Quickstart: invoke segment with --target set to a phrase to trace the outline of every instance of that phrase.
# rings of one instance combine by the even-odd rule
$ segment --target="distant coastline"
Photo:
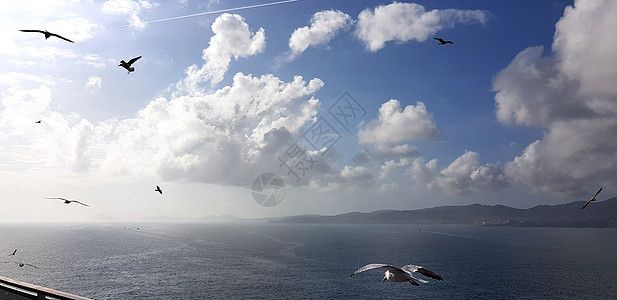
[[[540,205],[527,209],[521,209],[500,205],[488,205],[476,204],[456,206],[448,206],[411,210],[382,210],[364,213],[360,212],[352,212],[333,215],[321,215],[315,214],[278,217],[252,218],[243,218],[232,215],[214,215],[198,218],[188,218],[164,216],[153,216],[130,220],[101,215],[95,215],[93,220],[76,222],[79,223],[232,223],[241,222],[274,223],[323,224],[453,224],[483,226],[551,227],[606,228],[617,228],[617,197],[606,200],[594,202],[584,209],[580,209],[586,201],[579,201],[557,205]],[[18,217],[0,214],[0,223],[31,223]],[[63,223],[67,221],[40,220],[35,223]]]
[[[269,220],[269,222],[280,223],[336,223],[359,224],[456,224],[488,226],[548,227],[578,227],[617,228],[617,197],[602,201],[594,202],[585,209],[581,209],[585,202],[581,201],[558,205],[541,205],[526,209],[520,209],[499,205],[487,205],[475,204],[463,206],[446,206],[414,210],[392,210],[376,211],[368,213],[353,212],[330,216],[318,215],[304,215],[285,217]]]

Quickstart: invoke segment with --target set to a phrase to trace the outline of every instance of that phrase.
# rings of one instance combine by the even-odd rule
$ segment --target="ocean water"
[[[470,226],[282,224],[256,223],[186,224],[114,224],[0,224],[0,261],[19,261],[35,265],[40,268],[20,267],[13,263],[0,263],[0,275],[22,281],[96,299],[463,299],[617,299],[617,229],[481,227]],[[349,278],[350,273],[368,263],[384,263],[396,265],[417,264],[439,273],[445,281],[432,280],[418,287],[405,283],[382,282],[383,270],[370,270]],[[8,256],[16,247],[18,251],[16,256]]]

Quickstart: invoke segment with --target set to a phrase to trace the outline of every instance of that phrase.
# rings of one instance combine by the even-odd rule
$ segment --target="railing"
[[[91,300],[91,299],[66,293],[43,287],[23,282],[0,276],[0,299],[14,300],[22,299],[26,299],[49,300],[53,299],[62,300]]]

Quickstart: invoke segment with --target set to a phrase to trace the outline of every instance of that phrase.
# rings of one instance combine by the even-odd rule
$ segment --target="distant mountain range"
[[[617,227],[617,197],[602,201],[592,202],[586,209],[581,209],[585,202],[580,201],[559,205],[541,205],[526,209],[520,209],[499,205],[487,205],[475,204],[464,206],[447,206],[414,210],[388,210],[365,213],[354,212],[331,216],[315,215],[305,215],[286,217],[270,220],[270,222],[285,223],[339,223],[362,224],[456,224],[502,226],[545,227]]]

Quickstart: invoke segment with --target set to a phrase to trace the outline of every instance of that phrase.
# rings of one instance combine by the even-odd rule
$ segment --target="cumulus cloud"
[[[102,87],[101,86],[102,82],[102,78],[98,76],[90,76],[87,81],[85,85],[86,88],[90,88],[94,90],[97,90]]]
[[[519,156],[506,164],[505,170],[508,177],[534,190],[553,194],[568,195],[588,193],[589,187],[601,185],[615,188],[616,184],[608,179],[616,176],[617,158],[614,152],[617,139],[617,94],[617,72],[613,66],[617,61],[617,39],[613,32],[616,20],[613,16],[617,13],[617,4],[613,1],[575,1],[575,5],[566,9],[556,28],[551,56],[542,57],[542,47],[531,47],[518,54],[509,66],[500,72],[493,83],[493,87],[496,92],[497,117],[502,123],[541,127],[546,130],[543,138],[530,144]]]
[[[276,170],[280,168],[277,157],[294,141],[303,125],[315,119],[320,102],[311,96],[324,85],[318,78],[306,81],[299,75],[289,82],[284,82],[272,75],[256,77],[239,73],[234,76],[232,84],[208,94],[196,96],[184,96],[168,99],[160,97],[151,101],[132,118],[124,119],[109,119],[93,124],[86,119],[74,114],[61,114],[50,109],[51,90],[45,86],[33,89],[10,87],[8,96],[3,96],[0,117],[1,139],[10,139],[31,145],[31,161],[58,168],[102,176],[120,175],[133,176],[160,176],[167,180],[177,180],[241,186],[245,186],[265,170]],[[33,125],[33,115],[43,119],[42,124]]]
[[[350,16],[338,10],[327,10],[315,13],[312,17],[310,26],[307,26],[296,29],[292,34],[289,40],[289,46],[292,52],[290,59],[292,59],[303,52],[309,47],[328,43],[329,41],[333,39],[337,32],[350,26],[352,23]]]
[[[17,147],[26,146],[28,158],[22,163],[34,165],[36,169],[41,166],[60,167],[75,171],[84,171],[89,167],[90,139],[93,134],[93,125],[86,120],[72,114],[64,115],[48,110],[52,97],[51,89],[44,85],[30,89],[17,86],[10,87],[7,94],[1,98],[2,109],[0,113],[1,142],[9,142]],[[33,116],[43,118],[44,122],[38,126],[34,126]]]
[[[424,158],[417,158],[412,161],[408,170],[412,182],[418,185],[424,185],[428,184],[435,178],[437,171],[437,159],[433,159],[426,162]]]
[[[108,0],[103,3],[102,9],[101,9],[103,13],[126,16],[131,28],[144,29],[146,24],[138,15],[142,10],[146,10],[151,9],[157,5],[151,2],[143,0],[133,1],[135,0]]]
[[[379,145],[389,145],[398,144],[405,141],[420,139],[428,139],[436,136],[438,131],[432,118],[428,112],[424,103],[419,102],[415,105],[409,105],[402,109],[398,100],[393,99],[381,105],[379,112],[378,119],[370,121],[364,128],[359,130],[358,135],[360,144]]]
[[[384,179],[385,178],[395,169],[407,166],[411,163],[412,160],[407,158],[403,158],[398,160],[390,160],[383,163],[380,167],[380,174],[378,178],[380,179]]]
[[[353,167],[351,166],[345,166],[343,170],[340,173],[342,179],[348,181],[364,181],[369,179],[373,176],[371,174],[366,167],[360,166]]]
[[[617,85],[614,84],[617,77],[617,56],[614,49],[617,49],[617,37],[612,29],[617,28],[617,20],[614,16],[617,11],[617,2],[603,0],[605,1],[575,1],[574,7],[569,6],[565,9],[564,16],[556,25],[555,39],[552,46],[554,51],[559,54],[559,67],[561,72],[580,83],[580,93],[587,95],[614,97],[617,93]]]
[[[215,19],[211,27],[214,34],[211,38],[209,43],[209,47],[203,50],[203,57],[205,64],[200,68],[195,65],[190,66],[186,71],[187,76],[179,87],[186,89],[189,93],[199,91],[199,84],[208,81],[214,86],[223,80],[224,75],[227,71],[232,57],[235,59],[247,57],[260,53],[264,50],[266,45],[265,38],[265,32],[263,28],[253,33],[250,30],[248,25],[241,16],[234,14],[229,14],[225,13]]]
[[[479,155],[475,152],[467,151],[444,169],[440,171],[438,176],[429,184],[429,187],[439,190],[442,190],[448,193],[458,195],[466,194],[475,191],[489,191],[498,189],[507,185],[506,179],[505,175],[501,169],[495,165],[491,164],[480,165],[478,161]]]
[[[576,118],[582,118],[590,116],[593,112],[577,93],[579,86],[579,82],[568,78],[560,72],[556,59],[548,57],[542,57],[543,47],[539,46],[526,49],[517,55],[507,68],[500,72],[493,83],[493,89],[497,91],[495,98],[497,109],[497,118],[500,122],[508,124],[517,124],[544,127],[555,121]]]
[[[421,5],[413,3],[401,3],[395,2],[388,5],[382,5],[378,6],[373,9],[364,9],[358,16],[355,33],[356,37],[364,42],[367,50],[374,52],[384,47],[386,42],[393,41],[403,43],[413,40],[422,41],[433,35],[440,30],[452,27],[458,23],[468,24],[471,23],[486,23],[489,16],[487,12],[479,10],[462,10],[452,9],[440,10],[436,9],[428,11]]]

